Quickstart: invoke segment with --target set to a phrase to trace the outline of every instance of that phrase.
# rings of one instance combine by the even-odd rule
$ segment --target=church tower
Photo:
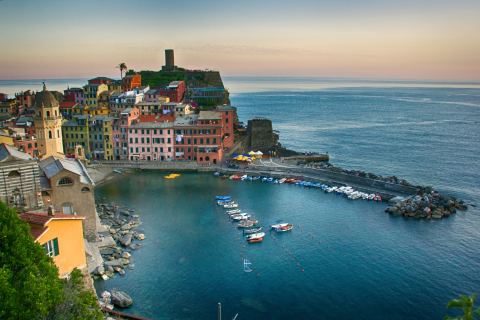
[[[51,92],[49,92],[44,83],[43,91],[36,96],[36,101],[34,121],[37,135],[37,147],[39,154],[38,156],[40,160],[53,156],[60,158],[65,158],[63,151],[62,136],[62,116],[59,109],[59,104]]]

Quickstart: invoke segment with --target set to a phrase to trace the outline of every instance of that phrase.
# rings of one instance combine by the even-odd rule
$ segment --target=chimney
[[[47,210],[48,216],[55,216],[55,213],[52,205],[50,205]]]

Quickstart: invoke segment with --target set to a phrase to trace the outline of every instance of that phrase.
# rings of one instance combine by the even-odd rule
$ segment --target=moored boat
[[[245,234],[251,234],[256,233],[262,230],[262,227],[258,227],[260,228],[256,228],[245,230],[242,232]]]
[[[286,223],[278,223],[280,224],[272,225],[270,228],[274,230],[275,230],[279,228],[284,227],[290,224]]]
[[[285,232],[291,230],[292,230],[293,226],[294,225],[288,224],[285,226],[283,226],[276,229],[276,232]]]
[[[255,223],[253,221],[248,220],[240,222],[237,226],[237,228],[247,228],[252,227]]]
[[[264,239],[262,238],[257,238],[253,239],[247,240],[249,243],[253,243],[260,242]]]
[[[276,179],[272,182],[278,184],[280,180],[278,179]]]
[[[223,207],[227,209],[233,208],[237,208],[238,206],[238,204],[237,203],[233,203],[231,204],[225,204]]]
[[[229,175],[229,179],[234,179],[235,175],[231,175],[230,177]]]
[[[218,200],[222,200],[231,199],[231,196],[216,196],[215,199]]]
[[[260,176],[255,176],[254,178],[253,176],[253,181],[261,179],[260,178]]]
[[[254,180],[253,179],[253,178],[250,174],[248,177],[247,175],[247,180],[250,181]]]
[[[242,175],[238,174],[240,175],[235,175],[233,179],[236,180],[237,180],[241,179]]]
[[[215,171],[214,176],[218,177],[220,174],[220,172],[216,172]]]
[[[281,184],[285,182],[286,180],[286,178],[281,178],[283,179],[280,179],[279,183]]]
[[[241,210],[239,209],[236,209],[227,211],[225,212],[230,215],[241,213]]]
[[[272,182],[273,181],[273,177],[269,177],[267,180],[267,182]]]
[[[243,177],[242,175],[240,179],[242,180],[246,180],[248,176],[247,175],[243,175]]]
[[[257,233],[246,236],[246,239],[249,240],[253,239],[262,238],[265,236],[265,233],[261,232],[259,233]]]

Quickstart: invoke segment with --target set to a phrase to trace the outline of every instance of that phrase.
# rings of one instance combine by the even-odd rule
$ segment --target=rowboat
[[[253,177],[253,179],[254,181],[260,179],[260,176],[257,176]]]
[[[259,233],[257,233],[246,236],[246,239],[249,240],[260,238],[263,238],[265,235],[265,233],[261,232]]]
[[[239,222],[248,220],[251,216],[250,215],[247,215],[243,216],[236,216],[232,217],[232,220]]]
[[[220,172],[216,172],[215,171],[214,176],[218,177],[220,174]]]
[[[239,213],[230,215],[230,218],[234,219],[236,217],[244,217],[248,215],[248,213],[246,212],[242,213]]]
[[[238,206],[238,204],[236,203],[232,203],[234,204],[226,204],[225,203],[224,208],[228,209],[231,208],[237,208]]]
[[[286,178],[281,178],[283,179],[280,179],[279,183],[281,184],[285,182],[286,182]]]
[[[265,177],[261,179],[262,182],[266,182],[268,179],[268,177]]]
[[[276,179],[272,182],[278,184],[280,180],[281,179]]]
[[[260,242],[264,239],[262,238],[254,238],[256,239],[246,240],[250,243],[253,243]]]
[[[234,179],[235,175],[232,175],[228,178],[230,179]]]
[[[235,175],[233,179],[235,180],[239,180],[242,176],[243,175]]]
[[[231,196],[216,196],[215,199],[218,200],[226,200],[231,198]]]
[[[258,227],[260,228],[256,228],[245,230],[242,232],[245,234],[251,234],[256,233],[262,230],[262,227]]]
[[[273,225],[272,224],[271,229],[274,229],[275,230],[279,228],[284,227],[288,225],[288,223],[278,223],[280,224]]]
[[[276,229],[276,232],[283,232],[291,230],[293,227],[293,225],[289,224],[290,225],[283,226]]]
[[[267,182],[272,182],[273,181],[273,177],[271,177],[267,179]]]
[[[231,215],[240,213],[242,211],[239,209],[236,209],[232,210],[226,211],[227,214]]]
[[[252,181],[253,179],[253,178],[250,174],[247,178],[248,181]]]
[[[243,175],[243,177],[242,175],[240,179],[242,180],[246,180],[248,176],[247,175]]]
[[[237,226],[237,228],[248,228],[253,226],[254,224],[254,222],[249,220],[244,221],[240,222]]]

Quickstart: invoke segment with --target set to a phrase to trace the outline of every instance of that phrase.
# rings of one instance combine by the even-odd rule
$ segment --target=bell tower
[[[65,158],[63,151],[62,136],[62,128],[61,130],[63,116],[60,113],[59,104],[51,92],[48,91],[44,82],[43,91],[38,94],[36,98],[35,114],[34,119],[37,135],[37,147],[39,154],[38,156],[40,160],[53,156],[61,158]]]

